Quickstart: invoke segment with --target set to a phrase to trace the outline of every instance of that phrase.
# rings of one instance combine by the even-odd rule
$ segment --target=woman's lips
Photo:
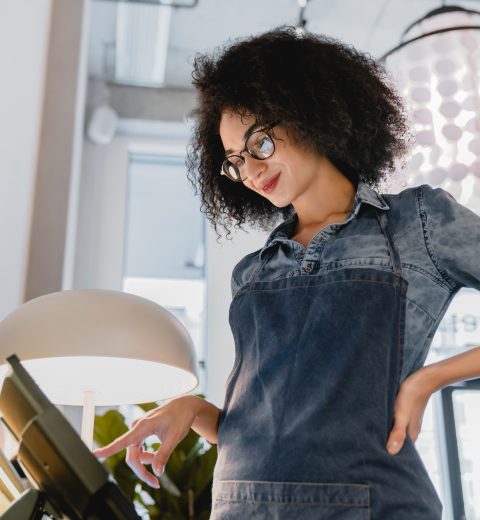
[[[273,178],[269,181],[263,186],[262,191],[266,193],[272,193],[275,188],[277,184],[280,174],[280,173]]]

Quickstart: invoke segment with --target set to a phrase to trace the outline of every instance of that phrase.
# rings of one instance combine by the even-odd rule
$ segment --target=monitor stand
[[[48,499],[46,493],[33,488],[24,492],[18,499],[14,501],[6,511],[0,516],[0,520],[59,520],[65,518],[52,505]],[[132,512],[125,505],[130,505],[120,491],[117,485],[112,482],[107,482],[97,494],[92,501],[89,508],[85,513],[84,520],[114,520],[118,519],[131,520],[137,520],[140,518]]]
[[[46,495],[42,492],[36,489],[29,489],[22,494],[19,498],[15,500],[5,512],[0,516],[1,520],[33,520],[56,519],[60,519],[61,517],[48,501]]]

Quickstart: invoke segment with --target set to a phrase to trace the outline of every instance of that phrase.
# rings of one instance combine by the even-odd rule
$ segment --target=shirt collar
[[[389,206],[381,195],[362,181],[360,181],[357,188],[357,192],[355,198],[353,211],[356,216],[360,207],[362,203],[368,204],[378,208],[382,210],[388,210],[391,208]]]
[[[381,195],[362,181],[359,181],[353,207],[345,222],[350,220],[357,215],[362,204],[367,204],[375,207],[381,210],[389,210],[390,208]],[[297,219],[296,213],[292,208],[292,214],[272,231],[268,238],[262,251],[276,241],[281,241],[289,238],[293,232],[296,225]]]

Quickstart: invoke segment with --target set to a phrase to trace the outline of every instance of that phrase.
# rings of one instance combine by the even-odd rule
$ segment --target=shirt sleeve
[[[441,188],[433,188],[428,185],[422,185],[420,209],[424,228],[425,243],[432,260],[442,276],[449,284],[464,287],[469,287],[480,290],[480,216],[456,201],[450,193]]]

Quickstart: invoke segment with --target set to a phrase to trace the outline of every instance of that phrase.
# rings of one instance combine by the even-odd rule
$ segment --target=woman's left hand
[[[394,409],[394,420],[393,427],[389,435],[387,442],[387,451],[392,455],[396,455],[403,446],[407,433],[414,443],[415,442],[421,430],[423,415],[429,399],[432,393],[431,389],[425,368],[421,368],[406,378],[402,383],[397,394]]]

